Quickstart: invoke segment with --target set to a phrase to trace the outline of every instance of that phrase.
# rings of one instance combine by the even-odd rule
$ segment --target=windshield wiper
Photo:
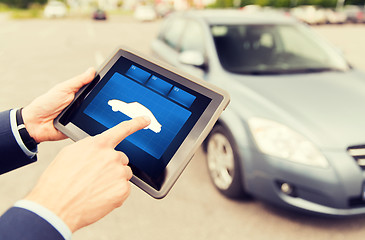
[[[255,70],[237,71],[238,70],[230,71],[238,74],[257,75],[268,75],[287,74],[306,73],[312,73],[321,72],[334,71],[339,72],[344,71],[336,68],[335,68],[329,68],[325,67],[327,68],[313,68],[293,69],[286,69],[266,70]]]
[[[340,72],[344,71],[337,68],[325,67],[321,67],[323,68],[311,68],[299,69],[297,70],[305,73],[325,72],[330,71]]]
[[[252,75],[267,75],[282,74],[286,72],[278,71],[270,71],[272,70],[267,71],[255,70],[239,71],[235,70],[236,71],[231,71],[231,72],[239,74]]]

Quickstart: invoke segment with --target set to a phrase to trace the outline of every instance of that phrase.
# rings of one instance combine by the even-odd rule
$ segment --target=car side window
[[[160,39],[166,43],[168,45],[173,48],[177,48],[181,35],[185,27],[186,23],[185,19],[177,18],[173,20],[166,26],[166,27],[164,31],[160,36]]]
[[[204,54],[205,45],[204,42],[203,30],[201,26],[197,22],[193,21],[190,21],[187,26],[184,32],[181,42],[180,46],[180,50],[181,52],[190,50],[197,51],[203,54]]]

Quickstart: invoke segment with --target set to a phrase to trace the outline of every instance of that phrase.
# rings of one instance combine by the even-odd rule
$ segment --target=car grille
[[[362,146],[357,146],[349,147],[348,150],[349,154],[354,158],[359,166],[364,170],[365,170],[365,145],[360,145]]]

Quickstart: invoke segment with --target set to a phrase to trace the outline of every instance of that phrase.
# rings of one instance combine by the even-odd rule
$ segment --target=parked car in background
[[[326,18],[326,23],[331,24],[342,24],[346,22],[347,18],[346,14],[342,11],[331,9],[324,9],[325,14]]]
[[[207,155],[207,165],[212,182],[223,195],[233,198],[250,196],[287,208],[323,214],[339,216],[365,214],[365,114],[362,110],[365,102],[365,74],[351,67],[341,55],[330,45],[319,37],[307,26],[290,17],[274,14],[246,14],[242,11],[226,10],[210,11],[195,11],[171,14],[164,22],[158,36],[151,45],[153,54],[160,59],[191,74],[195,75],[227,90],[231,96],[231,103],[223,113],[204,143],[204,148]]]
[[[327,21],[326,14],[325,10],[316,6],[308,5],[304,5],[306,6],[301,6],[291,9],[291,14],[299,20],[305,23],[312,25],[325,24]]]
[[[160,2],[162,3],[158,3],[155,8],[156,8],[156,12],[159,18],[160,17],[162,18],[173,12],[173,6],[171,4]]]
[[[134,13],[134,18],[140,21],[152,21],[156,19],[157,18],[157,14],[153,6],[149,5],[138,5],[135,10]]]
[[[101,9],[97,9],[93,12],[92,17],[95,20],[107,20],[107,16],[105,11]]]
[[[347,18],[347,22],[354,23],[365,23],[365,12],[364,7],[362,7],[354,5],[346,5],[344,8],[344,13],[346,14]]]
[[[50,1],[45,7],[43,14],[44,14],[44,17],[49,18],[54,18],[65,17],[67,14],[67,9],[66,5],[62,2],[58,1]]]

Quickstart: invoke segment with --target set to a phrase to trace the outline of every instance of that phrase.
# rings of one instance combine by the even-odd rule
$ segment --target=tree
[[[215,3],[208,6],[210,8],[231,8],[235,5],[233,5],[233,0],[216,0],[216,2]]]
[[[281,7],[288,8],[292,6],[292,4],[293,0],[272,0],[271,3],[272,6],[277,7]]]
[[[24,8],[22,9],[28,8],[31,4],[36,3],[40,4],[44,4],[48,1],[46,0],[0,0],[0,3],[3,3],[11,7],[20,8]]]
[[[345,3],[345,4],[352,5],[360,5],[364,6],[365,4],[365,0],[346,0]]]

